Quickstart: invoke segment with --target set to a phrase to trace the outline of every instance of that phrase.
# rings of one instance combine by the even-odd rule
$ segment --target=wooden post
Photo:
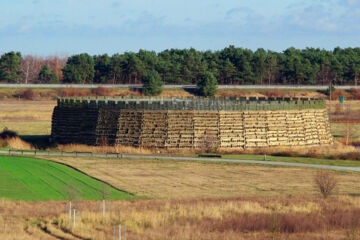
[[[121,240],[122,235],[121,232],[121,226],[119,223],[118,227],[119,233],[118,232],[119,236],[119,240]]]
[[[71,214],[72,209],[71,211],[72,206],[71,205],[71,200],[69,203],[69,229],[71,225],[71,218],[72,212]]]
[[[102,208],[103,212],[103,217],[105,217],[105,199],[103,199],[103,210]]]

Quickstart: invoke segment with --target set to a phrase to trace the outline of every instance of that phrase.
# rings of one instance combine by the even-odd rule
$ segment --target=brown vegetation
[[[355,147],[351,146],[347,146],[342,143],[338,141],[334,141],[333,145],[324,146],[304,147],[281,147],[261,148],[238,150],[239,151],[228,149],[220,149],[220,153],[225,154],[248,154],[271,155],[278,156],[297,157],[301,157],[324,158],[332,158],[336,159],[336,156],[343,154],[354,153],[358,153]]]
[[[67,145],[59,145],[54,149],[49,149],[52,150],[56,150],[68,152],[82,152],[103,153],[111,153],[132,154],[141,154],[139,155],[154,154],[157,150],[153,150],[144,148],[139,148],[128,146],[123,146],[119,145],[113,146],[91,146],[79,144],[69,144]]]
[[[18,137],[17,133],[6,128],[1,132],[0,133],[0,147],[4,147],[9,148],[18,149],[29,150],[34,148],[30,145],[32,144],[27,143]]]
[[[124,201],[111,201],[109,210],[103,218],[98,201],[76,201],[77,217],[76,227],[69,227],[68,216],[64,211],[66,202],[20,202],[0,201],[0,239],[7,239],[79,239],[87,239],[98,240],[113,239],[113,226],[119,224],[127,226],[127,238],[136,240],[145,239],[171,239],[175,240],[190,239],[198,240],[223,239],[233,240],[238,239],[253,239],[257,240],[274,239],[328,239],[332,240],[347,239],[356,239],[360,236],[357,230],[360,225],[360,201],[358,197],[347,197],[331,198],[324,200],[308,196],[288,197],[245,197],[210,199],[162,200],[139,200],[134,202]]]
[[[41,69],[44,65],[48,65],[50,68],[51,72],[53,72],[57,75],[58,79],[62,79],[62,69],[66,64],[67,60],[67,56],[59,56],[55,55],[51,56],[47,56],[46,58],[39,56],[30,55],[26,55],[21,58],[22,83],[26,84],[31,82],[32,83],[37,83],[38,81],[38,76]]]
[[[114,96],[115,94],[115,92],[113,88],[108,88],[100,87],[96,87],[98,88],[91,89],[91,93],[95,95],[96,96]]]
[[[324,198],[328,198],[333,192],[337,185],[338,181],[335,175],[329,171],[327,171],[321,170],[323,171],[318,171],[314,176],[314,180],[315,188],[320,192],[323,197]]]

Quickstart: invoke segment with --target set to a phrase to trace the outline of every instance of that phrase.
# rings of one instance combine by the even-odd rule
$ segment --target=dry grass
[[[65,212],[65,202],[18,202],[0,201],[0,239],[89,239],[98,240],[113,239],[113,226],[120,224],[127,226],[127,238],[136,240],[145,239],[171,239],[175,240],[192,239],[196,240],[225,239],[229,240],[242,239],[253,239],[257,240],[274,239],[329,239],[333,240],[348,239],[355,239],[359,238],[360,201],[359,197],[348,197],[344,196],[323,200],[310,196],[288,197],[252,197],[209,199],[165,200],[141,200],[133,202],[125,201],[112,201],[107,203],[107,212],[105,217],[102,216],[98,201],[78,201],[74,204],[77,210],[77,224],[75,228],[69,228],[68,216]]]
[[[49,135],[51,130],[51,121],[52,113],[53,109],[56,104],[56,101],[40,101],[8,100],[4,101],[0,101],[0,130],[7,128],[17,132],[20,135]]]
[[[154,154],[155,150],[148,149],[144,148],[138,148],[134,147],[117,145],[118,146],[93,146],[78,144],[70,144],[66,145],[58,145],[55,150],[57,150],[68,152],[82,152],[103,153],[111,153],[132,154],[141,154],[139,155]],[[54,150],[55,149],[48,149],[50,150]]]
[[[169,198],[174,199],[188,198],[219,197],[250,196],[296,195],[301,194],[315,194],[316,190],[313,186],[313,176],[316,170],[305,168],[275,167],[256,165],[237,164],[225,163],[210,163],[153,159],[155,160],[131,159],[108,159],[92,158],[58,157],[42,157],[45,159],[50,159],[71,165],[90,175],[105,181],[119,188],[139,195],[143,195],[154,198]],[[355,173],[348,173],[334,172],[339,180],[339,186],[337,194],[360,194],[360,189],[353,183],[359,181],[360,175]]]
[[[13,137],[15,138],[10,138],[4,139],[0,138],[0,147],[5,147],[15,149],[27,150],[31,150],[34,149],[32,145],[24,141],[18,137]]]
[[[258,154],[262,155],[266,154],[269,155],[284,156],[295,157],[297,156],[302,157],[325,158],[345,153],[354,152],[358,152],[356,148],[350,145],[346,145],[338,141],[334,141],[333,145],[324,146],[304,147],[278,147],[264,148],[254,149],[238,150],[238,151],[230,149],[221,149],[219,153],[226,154]]]

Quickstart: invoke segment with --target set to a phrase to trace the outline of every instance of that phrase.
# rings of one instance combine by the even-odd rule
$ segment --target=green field
[[[72,168],[65,165],[43,160],[21,157],[16,157],[0,156],[0,198],[6,198],[16,200],[29,200],[33,201],[40,200],[55,200],[78,199],[90,199],[88,200],[102,199],[104,195],[106,199],[121,199],[134,198],[135,196],[125,192],[116,189]]]

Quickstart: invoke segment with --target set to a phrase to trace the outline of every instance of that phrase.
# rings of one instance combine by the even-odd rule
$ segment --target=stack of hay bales
[[[61,99],[53,114],[52,136],[54,140],[60,143],[77,143],[93,145],[122,145],[139,147],[162,148],[226,148],[237,149],[282,146],[311,146],[332,144],[328,114],[323,101],[315,100],[298,101],[280,100],[273,101],[223,100],[206,99],[194,100],[168,100],[148,101],[144,99],[112,101],[105,100],[99,101],[87,100]]]

